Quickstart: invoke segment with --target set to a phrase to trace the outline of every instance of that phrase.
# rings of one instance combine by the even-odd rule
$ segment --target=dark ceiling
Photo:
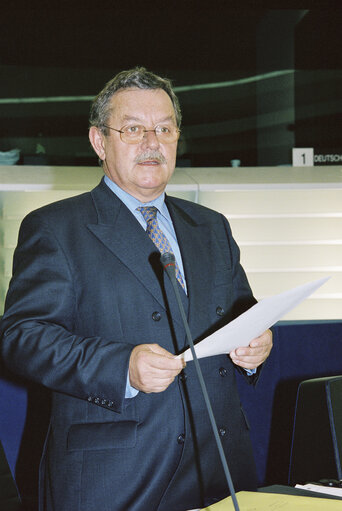
[[[1,54],[2,64],[39,66],[43,65],[69,67],[113,68],[118,69],[131,67],[137,64],[156,69],[195,69],[200,70],[255,69],[255,30],[265,10],[258,8],[233,9],[228,1],[216,2],[141,2],[110,2],[110,6],[100,0],[95,7],[87,7],[85,3],[66,2],[60,1],[57,8],[51,8],[49,3],[36,8],[27,1],[25,7],[13,8],[12,4],[2,9],[0,24],[1,38],[3,42]]]

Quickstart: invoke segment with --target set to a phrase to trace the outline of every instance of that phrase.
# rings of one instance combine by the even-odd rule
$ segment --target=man
[[[193,363],[184,364],[174,356],[186,347],[185,333],[171,285],[160,264],[160,249],[175,253],[181,295],[194,340],[199,340],[229,321],[255,303],[245,275],[239,263],[239,252],[223,215],[189,202],[165,196],[164,190],[174,170],[181,118],[179,105],[169,82],[139,67],[116,76],[93,101],[90,119],[90,141],[103,166],[105,177],[92,192],[44,207],[28,215],[22,223],[2,325],[2,354],[9,367],[19,374],[32,379],[53,390],[51,420],[42,461],[40,509],[51,511],[182,511],[206,506],[227,496],[228,490]],[[255,489],[256,483],[246,418],[241,408],[234,377],[235,368],[239,368],[250,382],[254,382],[259,374],[247,375],[263,363],[270,352],[272,342],[269,330],[246,348],[238,349],[228,355],[201,359],[201,366],[236,489]]]

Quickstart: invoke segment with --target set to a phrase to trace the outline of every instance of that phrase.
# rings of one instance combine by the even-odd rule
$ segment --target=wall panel
[[[234,235],[241,249],[241,259],[256,297],[259,299],[328,275],[332,278],[311,297],[283,319],[340,319],[342,308],[342,167],[264,167],[259,168],[178,168],[166,190],[169,194],[200,203],[223,213],[230,221]],[[0,308],[2,312],[4,299],[11,273],[13,253],[21,220],[30,211],[48,203],[89,190],[99,182],[102,172],[100,168],[82,167],[58,167],[0,166]]]

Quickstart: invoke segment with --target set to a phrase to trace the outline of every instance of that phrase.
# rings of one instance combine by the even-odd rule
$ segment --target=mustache
[[[166,164],[167,162],[165,157],[158,151],[148,151],[137,156],[134,160],[136,164],[146,161],[150,160],[157,161],[161,164]]]

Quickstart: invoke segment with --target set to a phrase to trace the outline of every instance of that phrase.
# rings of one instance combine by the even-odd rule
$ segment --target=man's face
[[[152,200],[161,194],[165,188],[174,170],[176,159],[177,141],[169,144],[161,144],[153,131],[145,133],[143,140],[137,144],[127,144],[121,140],[120,133],[110,130],[108,136],[104,136],[98,129],[93,127],[90,131],[90,140],[99,157],[104,161],[103,168],[108,177],[124,190],[141,201],[146,202]],[[132,88],[119,91],[115,93],[110,102],[111,114],[107,121],[107,125],[119,130],[126,126],[142,125],[147,129],[152,129],[161,124],[176,126],[175,114],[171,100],[166,92],[162,89],[146,90]]]

